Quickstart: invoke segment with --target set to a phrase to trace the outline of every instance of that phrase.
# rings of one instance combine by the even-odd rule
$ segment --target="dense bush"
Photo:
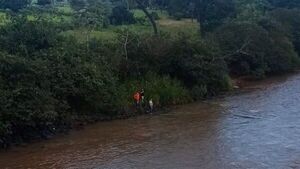
[[[111,5],[109,1],[89,0],[84,1],[80,0],[71,0],[71,7],[73,8],[74,12],[74,13],[73,17],[75,26],[79,27],[83,27],[91,29],[100,29],[104,27],[107,27],[109,23],[109,19],[108,18],[111,12]]]
[[[50,5],[52,2],[52,0],[37,0],[37,4],[40,5]]]
[[[132,24],[136,22],[134,17],[133,13],[129,11],[126,7],[121,5],[122,6],[117,6],[112,9],[112,13],[110,17],[109,16],[110,22],[111,24],[115,25]]]
[[[69,126],[71,117],[84,115],[104,117],[112,117],[117,114],[121,103],[116,95],[118,90],[118,82],[111,65],[106,59],[95,52],[86,50],[86,47],[78,43],[73,39],[66,39],[58,44],[59,36],[54,36],[50,38],[54,41],[48,41],[46,34],[50,36],[53,30],[50,24],[39,31],[37,29],[42,27],[37,23],[29,23],[32,30],[18,28],[27,28],[25,24],[18,24],[14,25],[13,29],[6,29],[5,34],[1,34],[0,44],[7,42],[13,45],[2,46],[2,50],[7,51],[0,54],[0,89],[1,93],[0,100],[0,119],[1,123],[0,128],[1,142],[8,142],[22,140],[26,140],[35,136],[45,136],[54,131],[56,127]],[[20,47],[19,44],[25,45]],[[58,35],[57,31],[54,35]]]
[[[216,32],[216,36],[219,42],[222,52],[225,57],[232,74],[239,75],[254,75],[260,77],[264,76],[267,73],[277,73],[289,71],[296,67],[299,62],[299,58],[297,54],[294,49],[292,42],[283,34],[279,31],[275,31],[276,27],[269,31],[260,26],[256,24],[250,23],[230,23],[218,28],[220,29]]]
[[[35,21],[30,21],[25,17],[18,17],[14,19],[13,18],[12,22],[3,27],[0,28],[0,49],[4,50],[11,54],[21,54],[24,56],[32,55],[31,54],[41,50],[48,49],[56,45],[59,40],[58,34],[60,30],[52,22],[42,19]]]
[[[125,101],[125,104],[132,104],[132,101],[133,95],[136,91],[140,91],[142,89],[146,90],[145,91],[145,97],[146,101],[147,101],[152,98],[157,107],[158,106],[163,106],[167,105],[180,104],[190,102],[191,98],[187,89],[182,85],[180,81],[170,78],[172,77],[166,76],[160,76],[156,74],[152,73],[147,73],[145,76],[140,78],[136,80],[130,80],[124,83],[121,88],[122,92],[122,100]]]
[[[47,80],[45,74],[48,70],[44,66],[44,62],[32,62],[20,57],[16,57],[5,54],[1,54],[0,63],[0,67],[1,71],[0,75],[1,79],[1,104],[0,109],[1,113],[0,116],[2,127],[5,126],[5,130],[2,131],[2,138],[10,140],[15,139],[27,139],[33,135],[43,135],[45,131],[50,131],[58,124],[57,121],[62,115],[67,113],[67,105],[53,97],[53,95],[47,85]]]
[[[18,10],[22,9],[31,3],[31,0],[0,0],[0,8],[3,9],[9,9],[16,12],[16,11],[20,11]]]
[[[229,79],[227,73],[227,66],[220,54],[216,45],[205,40],[194,39],[191,37],[181,34],[173,38],[167,35],[162,37],[140,35],[129,32],[129,38],[131,42],[127,47],[128,52],[127,55],[128,60],[125,60],[126,66],[123,66],[122,72],[128,72],[123,76],[137,77],[144,76],[149,71],[164,75],[169,75],[183,82],[184,85],[191,89],[201,88],[206,89],[198,93],[193,92],[197,99],[213,95],[230,88]],[[138,46],[134,45],[138,43]],[[120,78],[124,80],[124,77]]]
[[[223,91],[230,89],[230,84],[228,75],[227,70],[227,66],[222,56],[219,51],[218,47],[214,43],[209,40],[204,40],[194,39],[190,37],[183,35],[176,39],[172,44],[171,55],[162,62],[167,65],[163,65],[163,72],[167,73],[183,81],[186,86],[193,90],[193,94],[195,99],[203,98],[209,96],[215,95]]]
[[[299,21],[300,14],[300,10],[298,9],[289,10],[287,9],[277,9],[273,11],[270,14],[271,19],[275,20],[281,25],[281,29],[282,33],[286,34],[287,37],[292,41],[296,51],[300,54],[300,19]]]
[[[100,58],[96,58],[92,61],[86,60],[84,55],[82,58],[67,53],[63,55],[59,54],[63,51],[58,51],[53,52],[47,51],[51,54],[45,54],[33,59],[26,59],[22,57],[5,55],[1,54],[0,67],[1,71],[0,76],[2,81],[1,86],[2,95],[1,96],[1,104],[0,108],[1,114],[1,122],[7,126],[6,132],[24,139],[32,135],[37,135],[44,134],[38,132],[50,131],[55,127],[68,123],[68,119],[72,117],[70,113],[74,115],[86,115],[84,114],[103,116],[113,116],[117,109],[119,102],[116,97],[117,89],[117,80],[112,73],[108,65]]]

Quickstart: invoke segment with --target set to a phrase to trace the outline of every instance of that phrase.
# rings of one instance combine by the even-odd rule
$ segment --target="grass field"
[[[58,23],[69,22],[69,24],[72,20],[72,17],[70,16],[62,15],[47,13],[43,13],[38,15],[32,15],[34,14],[27,15],[27,19],[31,21],[35,21],[36,20],[40,17],[42,16],[42,18],[46,19],[53,22]]]
[[[116,31],[119,29],[127,29],[130,31],[141,33],[150,33],[152,32],[152,28],[149,22],[144,24],[136,24],[128,25],[114,26],[110,26],[107,28],[102,29],[98,30],[88,31],[84,28],[81,28],[65,32],[66,35],[72,35],[76,37],[81,41],[87,40],[86,39],[87,34],[88,32],[90,38],[102,39],[107,40],[112,39],[116,37]],[[158,14],[160,19],[156,21],[159,29],[162,32],[168,33],[174,36],[178,35],[179,33],[183,33],[191,35],[197,35],[199,32],[199,26],[197,22],[190,19],[175,20],[175,19],[170,18],[166,12],[162,11],[156,11]],[[145,17],[145,14],[140,10],[133,10],[135,18],[136,17]],[[148,22],[147,18],[146,21]]]
[[[116,26],[111,25],[106,28],[98,28],[93,30],[89,30],[88,28],[83,27],[77,28],[63,32],[64,35],[69,36],[74,36],[81,41],[85,41],[87,38],[85,37],[107,40],[114,39],[117,35],[116,31],[122,29],[127,29],[130,31],[141,33],[152,33],[152,28],[150,24],[143,11],[139,10],[132,10],[135,18],[142,18],[146,21],[143,23],[138,23],[130,25],[126,25]],[[152,12],[156,12],[160,19],[156,21],[160,32],[168,33],[174,36],[182,32],[192,35],[197,34],[199,25],[195,22],[189,19],[176,20],[168,16],[167,12],[163,11],[149,11]],[[59,24],[60,23],[67,23],[65,22],[71,23],[73,18],[72,16],[74,13],[70,6],[66,5],[61,5],[56,7],[57,11],[55,12],[48,11],[36,14],[35,13],[31,13],[27,15],[28,20],[33,21],[40,17],[45,18]],[[3,26],[10,22],[9,16],[4,12],[0,12],[0,26]]]
[[[161,19],[164,19],[169,17],[167,12],[165,11],[155,10],[151,10],[148,12],[152,13],[150,12],[156,12]],[[146,17],[146,16],[143,11],[138,9],[133,9],[135,10],[131,10],[136,18],[141,17]]]

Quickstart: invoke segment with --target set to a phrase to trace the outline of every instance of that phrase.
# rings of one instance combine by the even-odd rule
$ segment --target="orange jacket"
[[[134,100],[139,101],[141,96],[140,95],[139,91],[138,93],[137,91],[134,95]]]

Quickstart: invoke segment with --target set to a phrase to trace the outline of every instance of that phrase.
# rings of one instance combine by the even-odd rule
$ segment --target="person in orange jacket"
[[[140,92],[136,92],[133,97],[135,102],[136,107],[138,107],[140,104],[141,97]]]

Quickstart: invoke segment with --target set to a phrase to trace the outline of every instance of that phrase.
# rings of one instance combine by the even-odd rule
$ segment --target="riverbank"
[[[279,169],[292,167],[293,168],[300,168],[298,156],[300,144],[298,140],[300,136],[300,107],[299,103],[300,97],[300,75],[273,77],[259,82],[250,88],[258,89],[250,92],[221,98],[174,107],[169,113],[153,116],[141,116],[123,120],[116,120],[109,122],[103,122],[86,126],[84,130],[73,130],[67,135],[59,136],[47,141],[43,141],[22,147],[15,147],[8,151],[0,153],[0,168],[15,169],[30,168],[34,169],[73,168],[121,168],[125,169],[136,168],[150,169],[157,168],[185,168],[226,169],[237,168],[241,169],[256,168],[272,168]]]
[[[0,138],[0,153],[1,151],[2,150],[6,150],[12,147],[24,146],[29,145],[32,143],[34,143],[51,139],[58,136],[59,135],[67,135],[70,131],[75,130],[81,130],[88,126],[93,125],[96,123],[106,122],[110,122],[116,120],[123,120],[136,117],[139,116],[146,115],[150,115],[150,113],[142,109],[138,110],[136,110],[133,105],[132,107],[129,107],[117,116],[92,115],[88,116],[89,115],[85,115],[79,116],[80,115],[72,116],[72,120],[68,120],[72,123],[67,124],[64,126],[58,126],[54,128],[52,128],[48,130],[42,130],[35,134],[31,135],[31,137],[24,140],[7,140],[10,142],[6,142]],[[156,107],[154,112],[151,113],[151,115],[156,114],[160,114],[169,112],[172,108],[171,104],[168,106],[160,107]]]
[[[123,29],[117,30],[113,40],[95,39],[87,39],[83,42],[71,36],[65,37],[62,33],[75,27],[55,23],[43,18],[32,21],[27,19],[26,14],[21,14],[12,16],[13,21],[0,28],[0,62],[0,140],[2,147],[7,147],[13,143],[22,143],[29,140],[46,138],[62,131],[67,131],[74,126],[80,126],[100,120],[130,117],[139,114],[127,107],[132,104],[133,93],[145,89],[146,100],[153,99],[154,103],[162,107],[187,103],[193,101],[217,96],[230,89],[231,87],[229,74],[244,75],[253,75],[259,77],[264,77],[268,74],[272,74],[294,70],[300,60],[287,36],[285,43],[280,43],[281,36],[270,33],[262,26],[244,23],[233,23],[220,28],[210,36],[202,36],[197,33],[192,35],[188,33],[181,32],[175,36],[170,32],[162,33],[159,37],[148,33],[142,33],[133,29]],[[236,49],[245,49],[240,53],[236,53]],[[245,47],[238,47],[249,40]],[[272,46],[264,46],[259,44],[269,44]],[[262,35],[257,38],[257,32]],[[240,38],[241,33],[246,36]],[[234,37],[239,37],[236,42]],[[238,32],[238,36],[233,35]]]
[[[71,124],[66,125],[58,128],[53,128],[53,130],[41,131],[41,134],[37,135],[33,135],[31,139],[25,140],[19,140],[18,142],[14,142],[6,143],[0,140],[0,147],[6,149],[12,146],[16,146],[25,145],[29,144],[33,142],[39,142],[39,141],[51,139],[56,136],[61,134],[65,135],[72,130],[81,130],[87,126],[92,125],[96,123],[106,122],[116,120],[122,120],[149,114],[147,111],[137,110],[133,107],[129,107],[118,115],[113,117],[111,116],[96,115],[92,115],[72,116]],[[292,76],[300,72],[298,70],[297,72],[291,73],[284,75],[271,76],[267,78],[263,79],[257,79],[241,77],[242,78],[234,78],[232,81],[232,86],[236,86],[232,90],[213,97],[214,98],[223,98],[227,96],[239,94],[249,91],[258,90],[260,85],[265,85],[269,82],[271,84],[279,80],[284,81],[288,76]],[[156,107],[156,111],[151,114],[159,114],[166,113],[172,110],[174,106],[176,107],[180,105],[166,105],[162,107]],[[205,101],[213,99],[209,98]],[[188,102],[191,103],[193,102]]]

